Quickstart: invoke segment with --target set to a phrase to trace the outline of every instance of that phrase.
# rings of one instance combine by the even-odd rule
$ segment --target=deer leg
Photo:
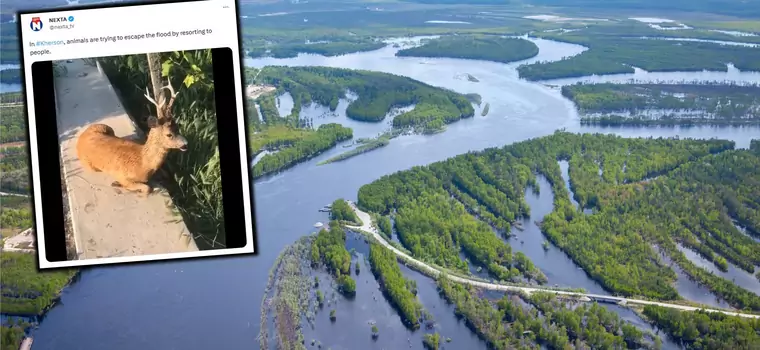
[[[124,181],[121,183],[121,187],[122,187],[129,191],[139,193],[144,197],[151,193],[152,192],[152,188],[146,184],[145,183],[141,183],[129,181]]]
[[[83,169],[93,172],[100,172],[100,169],[98,169],[92,166],[92,165],[89,161],[83,160],[81,160],[80,163]]]

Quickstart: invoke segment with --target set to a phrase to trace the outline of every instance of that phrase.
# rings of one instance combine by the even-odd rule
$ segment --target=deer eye
[[[172,138],[173,136],[173,134],[166,134],[167,139],[168,138]]]

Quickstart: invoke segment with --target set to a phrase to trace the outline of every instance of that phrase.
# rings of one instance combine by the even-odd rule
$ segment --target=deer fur
[[[162,93],[158,103],[150,97],[147,87],[145,97],[156,107],[157,117],[151,116],[146,120],[150,128],[146,142],[142,144],[115,136],[114,131],[110,126],[103,124],[93,124],[87,127],[79,137],[76,145],[78,157],[82,166],[85,170],[105,173],[116,179],[111,185],[147,196],[153,189],[147,184],[153,174],[163,165],[170,150],[175,149],[186,152],[188,141],[179,133],[177,125],[174,121],[171,108],[177,96],[170,82],[167,86],[160,88]],[[163,89],[168,89],[171,95],[166,104]]]

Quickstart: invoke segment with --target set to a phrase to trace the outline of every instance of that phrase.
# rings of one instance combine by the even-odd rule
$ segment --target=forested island
[[[649,305],[643,309],[643,315],[654,323],[674,339],[681,343],[688,349],[752,349],[760,343],[760,319],[734,317],[719,313],[709,313],[701,311],[689,312]]]
[[[445,275],[438,279],[438,287],[444,297],[456,307],[455,312],[466,320],[468,326],[482,338],[494,349],[537,349],[545,347],[552,349],[564,349],[568,347],[578,349],[589,348],[593,349],[656,348],[662,341],[652,334],[645,334],[633,325],[624,321],[616,314],[597,304],[586,305],[557,300],[551,293],[535,293],[529,297],[508,294],[496,302],[480,296],[477,289],[451,282]],[[500,326],[507,323],[509,327]]]
[[[704,124],[760,124],[760,86],[752,85],[712,84],[616,84],[610,83],[588,84],[580,83],[561,87],[562,95],[573,101],[583,115],[581,122],[589,124],[613,125]]]
[[[406,279],[403,275],[399,267],[395,253],[377,243],[372,243],[370,247],[370,252],[369,259],[373,272],[381,286],[384,295],[389,301],[398,311],[401,316],[404,323],[409,327],[413,329],[419,328],[420,324],[431,318],[416,297],[416,291],[412,290],[411,285],[414,281]]]
[[[627,29],[638,24],[617,26],[607,25],[599,25],[591,26],[567,33],[543,32],[534,34],[538,37],[587,46],[589,49],[576,56],[553,62],[539,62],[518,67],[520,77],[533,81],[607,74],[634,73],[634,66],[649,71],[727,71],[728,61],[741,71],[760,71],[760,51],[752,47],[725,45],[707,42],[678,41],[662,40],[634,37]]]
[[[524,190],[529,187],[536,189],[536,173],[547,178],[555,197],[554,210],[542,221],[542,229],[551,240],[606,289],[617,294],[667,300],[680,298],[674,287],[676,273],[664,262],[657,259],[656,245],[686,273],[735,307],[747,310],[760,310],[760,297],[695,265],[678,249],[678,245],[697,250],[721,267],[722,258],[752,273],[760,258],[760,245],[732,224],[734,219],[755,236],[760,230],[760,217],[757,210],[760,189],[752,183],[760,162],[758,154],[745,150],[733,150],[734,143],[720,140],[627,139],[609,135],[585,134],[581,135],[558,131],[554,135],[456,157],[440,162],[388,175],[359,189],[359,205],[365,210],[393,217],[400,241],[419,259],[457,270],[466,270],[466,263],[456,255],[460,246],[476,263],[485,265],[499,279],[508,280],[521,274],[527,277],[541,273],[520,253],[511,255],[509,245],[492,233],[494,228],[504,233],[510,223],[530,213],[524,198]],[[570,184],[580,209],[570,203],[557,160],[569,160]],[[594,215],[583,214],[580,208],[595,208]]]
[[[507,38],[499,36],[467,35],[458,35],[456,36],[448,36],[430,40],[420,46],[401,50],[396,53],[397,56],[430,57],[439,57],[484,60],[506,63],[527,59],[538,55],[538,47],[531,41],[519,38]]]
[[[393,108],[414,105],[413,109],[393,118],[391,136],[406,131],[429,133],[443,130],[445,125],[474,115],[474,108],[466,96],[419,82],[408,78],[385,73],[322,67],[291,67],[269,66],[258,71],[246,70],[246,80],[249,84],[273,86],[277,89],[272,93],[264,94],[249,102],[249,123],[252,130],[250,147],[254,153],[269,151],[253,167],[253,177],[256,178],[279,171],[315,156],[353,137],[352,129],[336,124],[326,124],[314,129],[308,121],[300,118],[302,106],[312,103],[328,106],[331,111],[335,111],[340,99],[348,99],[350,92],[358,97],[351,101],[346,110],[348,118],[369,122],[382,122]],[[288,92],[294,100],[294,107],[289,115],[279,116],[275,96]],[[388,140],[382,138],[326,162],[337,161],[384,146]],[[260,114],[251,106],[256,104],[260,106]]]

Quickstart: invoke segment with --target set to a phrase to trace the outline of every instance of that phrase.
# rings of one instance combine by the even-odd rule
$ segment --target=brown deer
[[[83,168],[90,171],[105,173],[117,179],[110,185],[116,188],[123,188],[129,191],[139,193],[146,196],[152,192],[152,187],[147,184],[153,174],[163,165],[170,150],[175,149],[186,152],[188,141],[179,134],[178,127],[173,118],[172,106],[177,96],[169,80],[167,86],[160,88],[163,96],[163,89],[168,89],[171,95],[167,103],[164,98],[160,98],[158,103],[149,95],[147,87],[145,96],[156,108],[156,117],[152,116],[148,117],[147,123],[150,128],[146,142],[142,144],[129,140],[116,137],[112,128],[104,124],[92,124],[79,136],[76,147],[78,156]]]

